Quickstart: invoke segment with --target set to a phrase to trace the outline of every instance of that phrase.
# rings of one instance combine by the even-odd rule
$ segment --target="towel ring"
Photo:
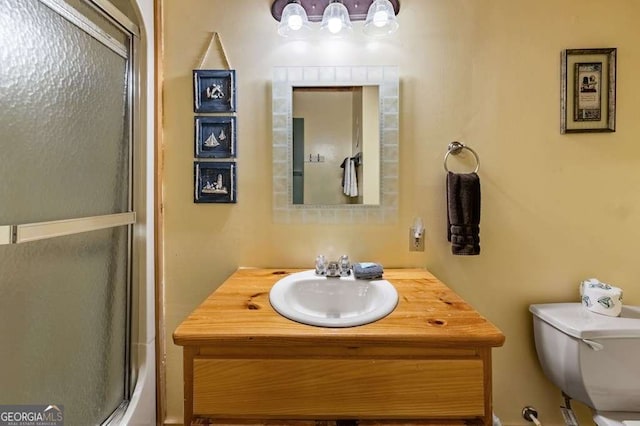
[[[456,155],[460,153],[464,149],[470,151],[473,155],[476,162],[476,166],[472,173],[477,173],[479,169],[480,160],[478,154],[471,148],[458,141],[452,141],[448,146],[447,152],[444,157],[444,167],[445,171],[449,172],[447,165],[447,160],[450,154]]]

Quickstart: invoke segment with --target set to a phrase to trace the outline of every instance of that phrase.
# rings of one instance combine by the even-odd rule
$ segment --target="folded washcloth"
[[[363,279],[370,280],[375,279],[382,278],[383,272],[383,266],[377,263],[367,262],[362,262],[358,263],[353,263],[352,267],[355,279]]]
[[[476,255],[480,254],[479,235],[480,209],[481,196],[480,191],[480,181],[478,175],[474,173],[460,174],[448,172],[447,177],[447,205],[448,213],[447,233],[448,239],[452,244],[452,253],[455,255]]]

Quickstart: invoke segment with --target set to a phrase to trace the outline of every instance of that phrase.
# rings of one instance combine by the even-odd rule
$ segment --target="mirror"
[[[293,146],[292,159],[292,204],[323,205],[357,204],[378,205],[380,197],[379,126],[379,102],[378,97],[379,85],[368,86],[333,86],[321,87],[297,86],[292,88],[292,124],[293,128],[292,141]]]
[[[398,205],[398,126],[399,84],[397,67],[354,66],[350,67],[275,67],[273,73],[272,97],[273,121],[273,199],[274,218],[275,222],[330,223],[382,223],[396,221]]]

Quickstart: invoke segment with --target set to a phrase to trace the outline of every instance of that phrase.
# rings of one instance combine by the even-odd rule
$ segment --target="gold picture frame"
[[[614,132],[616,123],[616,70],[617,48],[599,48],[597,49],[565,49],[561,55],[561,133],[608,132]]]

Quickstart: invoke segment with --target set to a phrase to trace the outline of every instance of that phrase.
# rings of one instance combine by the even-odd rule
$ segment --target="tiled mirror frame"
[[[397,66],[320,66],[316,67],[273,67],[272,93],[273,135],[272,139],[273,159],[273,222],[278,223],[299,223],[312,224],[335,223],[343,224],[358,223],[379,224],[396,222],[398,213],[399,135],[399,75]],[[380,205],[293,205],[292,199],[292,91],[295,86],[348,86],[379,85],[380,137],[380,164],[381,170]]]

